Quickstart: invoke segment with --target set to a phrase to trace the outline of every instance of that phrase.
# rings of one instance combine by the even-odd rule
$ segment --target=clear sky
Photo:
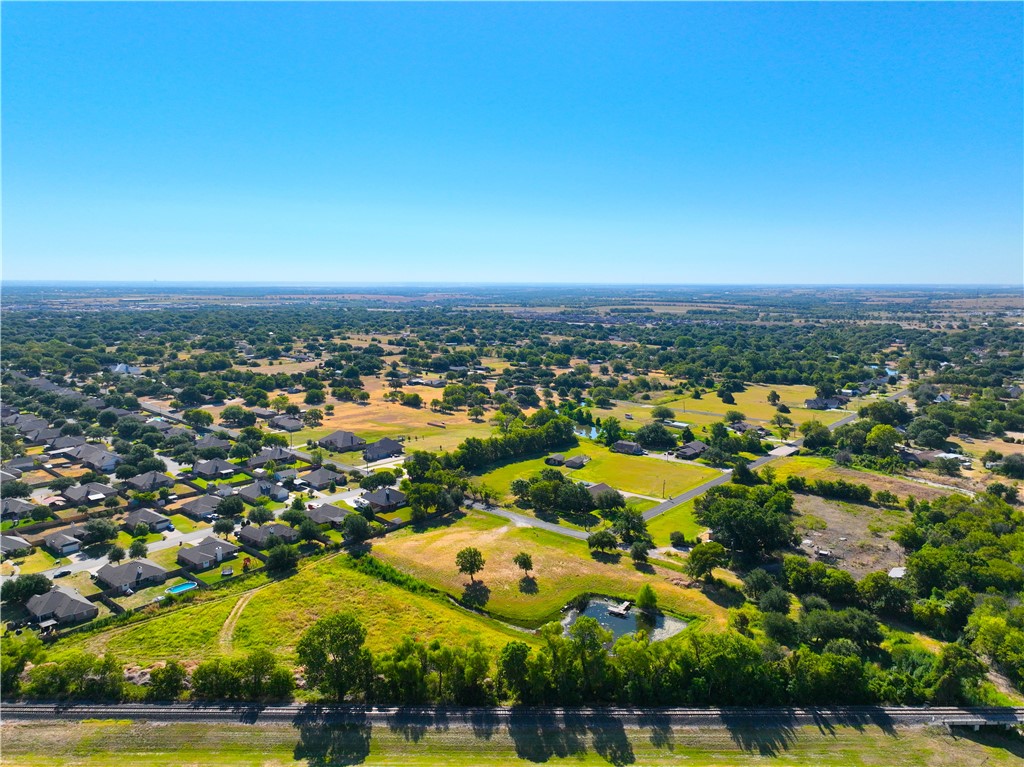
[[[1019,283],[1024,269],[1023,4],[326,4],[4,3],[2,9],[3,278],[327,282],[374,282],[957,283]]]

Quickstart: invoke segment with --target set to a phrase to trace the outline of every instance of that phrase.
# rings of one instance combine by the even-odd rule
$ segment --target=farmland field
[[[582,593],[601,594],[623,599],[633,599],[643,582],[650,583],[655,590],[661,607],[685,615],[703,617],[715,623],[724,623],[725,611],[705,597],[700,591],[678,586],[678,573],[654,567],[646,573],[638,571],[627,557],[612,556],[601,562],[592,557],[584,542],[536,528],[518,527],[504,519],[478,512],[469,512],[453,523],[439,525],[423,532],[401,531],[372,546],[375,556],[458,598],[479,604],[487,611],[521,625],[536,626],[554,618],[570,599]],[[478,547],[487,562],[473,583],[455,568],[455,553],[466,546]],[[519,550],[531,554],[534,566],[529,578],[511,562]]]
[[[775,469],[777,479],[782,480],[792,475],[803,476],[809,480],[822,479],[836,480],[841,479],[857,484],[867,485],[872,491],[887,490],[896,494],[903,500],[909,494],[920,500],[930,500],[944,495],[948,495],[954,490],[918,483],[904,478],[851,469],[839,466],[829,459],[815,456],[792,456],[778,459],[769,464]]]
[[[979,764],[991,766],[1018,764],[1024,755],[1019,736],[1004,733],[955,736],[937,728],[882,728],[872,725],[854,727],[734,728],[597,727],[583,717],[575,727],[548,726],[527,715],[519,722],[478,727],[356,725],[335,727],[311,725],[296,727],[287,724],[165,723],[114,721],[4,723],[4,763],[13,767],[50,767],[56,763],[70,767],[184,767],[284,767],[288,765],[451,765],[571,764],[576,765],[659,765],[684,764],[694,767],[745,767],[755,765],[819,765],[823,767],[882,765],[889,767],[956,767]]]

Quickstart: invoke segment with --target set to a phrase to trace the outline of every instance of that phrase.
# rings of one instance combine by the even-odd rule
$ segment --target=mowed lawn
[[[675,410],[677,419],[686,422],[695,422],[696,414],[688,415],[685,411],[694,411],[724,415],[727,410],[738,410],[748,418],[768,422],[778,411],[768,403],[767,396],[773,389],[780,395],[782,404],[787,405],[791,411],[788,416],[797,425],[810,420],[817,420],[828,425],[850,414],[842,411],[825,411],[809,410],[803,407],[805,400],[816,397],[814,387],[805,385],[776,385],[748,384],[743,392],[734,393],[735,404],[729,405],[723,402],[715,392],[706,392],[700,400],[695,400],[688,394],[684,396],[672,394],[659,398],[651,403],[663,404]],[[860,399],[851,401],[847,408],[855,411],[862,403]]]
[[[592,458],[583,468],[573,471],[559,469],[576,481],[603,482],[621,491],[659,498],[665,497],[662,493],[677,495],[719,475],[716,470],[690,464],[665,461],[647,456],[631,456],[614,453],[604,446],[584,439],[580,445],[563,452],[566,457],[584,454]],[[514,479],[531,477],[547,467],[543,457],[506,464],[479,475],[476,482],[487,486],[507,500],[510,496],[509,486]]]
[[[822,767],[847,767],[851,765],[885,765],[889,767],[955,767],[984,764],[989,767],[1018,764],[1024,752],[1013,733],[975,733],[970,737],[956,736],[938,728],[881,728],[874,725],[784,728],[624,726],[582,716],[571,726],[524,712],[518,720],[479,724],[475,727],[351,725],[333,726],[275,724],[134,722],[126,720],[90,720],[82,722],[4,722],[4,764],[19,767],[66,765],[73,767],[164,767],[168,765],[216,765],[220,767],[276,767],[312,765],[382,765],[470,767],[543,764],[554,765],[687,765],[691,767],[751,767],[755,765],[818,765]]]
[[[262,575],[227,588],[225,597],[196,603],[141,622],[88,635],[75,635],[57,643],[53,649],[86,649],[94,653],[111,652],[127,663],[150,664],[159,660],[200,661],[216,655],[233,655],[264,647],[290,662],[296,643],[305,629],[320,617],[342,611],[353,612],[367,628],[367,645],[375,652],[385,652],[407,634],[428,641],[436,638],[453,645],[463,645],[476,636],[495,651],[514,638],[533,643],[533,637],[452,605],[438,596],[415,594],[347,567],[345,554],[307,562],[294,576],[273,582]]]
[[[575,596],[586,592],[633,600],[641,585],[648,582],[653,587],[663,608],[680,614],[705,618],[714,623],[724,625],[725,611],[705,597],[699,590],[680,587],[678,573],[654,567],[645,573],[637,570],[625,554],[617,561],[598,561],[591,556],[585,542],[533,527],[519,527],[504,519],[472,510],[457,521],[420,532],[402,530],[373,545],[373,555],[460,599],[476,600],[488,612],[523,626],[536,626],[557,618],[561,609]],[[480,549],[486,562],[484,569],[475,576],[476,586],[456,569],[455,556],[458,551],[470,546]],[[532,579],[524,580],[524,573],[511,561],[520,550],[529,553],[533,560]]]
[[[673,508],[657,516],[648,522],[648,530],[656,546],[665,547],[670,545],[670,533],[677,531],[681,532],[686,536],[687,540],[692,542],[698,535],[707,529],[696,520],[694,510],[694,501],[689,501]]]

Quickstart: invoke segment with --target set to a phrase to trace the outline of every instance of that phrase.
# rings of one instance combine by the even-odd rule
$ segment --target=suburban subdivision
[[[722,748],[727,763],[753,763],[767,750],[823,764],[841,764],[845,738],[889,763],[1001,763],[1019,759],[1024,680],[1020,482],[1024,477],[1024,416],[1021,311],[1013,291],[969,298],[953,290],[849,290],[811,301],[788,291],[663,289],[509,291],[465,290],[439,299],[415,290],[308,296],[299,291],[262,293],[257,306],[235,295],[185,290],[183,306],[150,289],[65,293],[59,303],[27,286],[5,293],[2,379],[3,723],[5,760],[152,763],[202,750],[216,734],[220,764],[266,763],[248,749],[254,736],[281,762],[350,763],[402,754],[412,736],[424,758],[486,763],[523,758],[654,764]],[[80,753],[102,731],[105,746]]]

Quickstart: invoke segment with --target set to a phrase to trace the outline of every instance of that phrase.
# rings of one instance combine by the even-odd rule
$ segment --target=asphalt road
[[[511,707],[463,708],[432,706],[417,707],[284,705],[280,706],[196,704],[114,704],[6,703],[1,707],[4,721],[115,719],[170,722],[290,723],[296,725],[319,723],[478,728],[490,726],[517,725],[561,727],[584,721],[590,726],[604,722],[630,727],[752,727],[765,728],[808,725],[876,725],[884,727],[940,725],[1018,726],[1024,723],[1024,708],[899,707],[763,708],[724,709],[660,708],[535,708]]]

